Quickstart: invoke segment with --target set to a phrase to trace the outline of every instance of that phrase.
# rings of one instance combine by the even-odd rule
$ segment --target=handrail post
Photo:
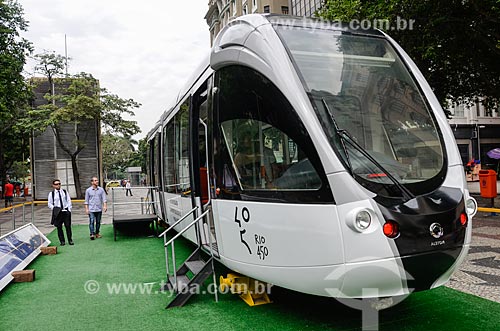
[[[168,246],[166,246],[167,238],[166,240],[166,235],[164,235],[164,240],[165,254],[166,266],[167,280],[168,282],[168,278],[170,274],[169,271],[169,267],[168,250]]]
[[[178,292],[177,275],[176,267],[175,250],[175,242],[172,242],[172,256],[173,266],[174,284],[174,289],[177,293]]]
[[[32,197],[31,206],[31,221],[34,225],[35,224],[34,215],[34,201]]]
[[[144,201],[144,197],[141,197],[141,214],[144,214],[144,204],[143,206]]]
[[[24,225],[26,223],[25,212],[25,204],[23,201],[22,210],[22,224]]]
[[[11,230],[15,230],[16,229],[15,222],[15,210],[14,206],[11,206],[12,218],[13,225],[13,229]]]
[[[115,200],[114,189],[112,186],[111,190],[112,188],[112,220],[114,220],[114,206]]]
[[[210,252],[211,256],[211,260],[212,270],[214,270],[214,255],[212,243],[212,237],[210,219],[210,212],[209,212],[206,217],[207,217],[208,232],[209,242]],[[218,302],[218,292],[216,289],[214,292],[215,297],[215,301]],[[212,272],[214,285],[216,285],[216,279],[215,272]]]

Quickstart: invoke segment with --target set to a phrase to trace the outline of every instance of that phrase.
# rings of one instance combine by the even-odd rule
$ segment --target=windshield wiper
[[[339,128],[336,121],[334,116],[329,107],[325,99],[322,97],[321,99],[324,106],[328,112],[333,122],[336,133],[340,139],[345,154],[347,158],[347,162],[349,166],[351,174],[355,175],[352,165],[349,159],[349,155],[345,143],[346,142],[353,147],[377,167],[386,175],[401,192],[402,196],[405,201],[408,201],[415,198],[414,194],[410,191],[403,185],[388,171],[370,154],[360,145],[355,140],[348,131]]]

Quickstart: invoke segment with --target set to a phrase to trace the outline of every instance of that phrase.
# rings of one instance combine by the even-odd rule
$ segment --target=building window
[[[264,13],[270,13],[270,6],[269,5],[265,5],[263,11],[264,9]]]
[[[237,7],[236,0],[233,0],[232,3],[232,16],[236,16],[237,14]]]
[[[258,9],[257,0],[253,0],[252,3],[252,11],[254,14],[257,10]]]
[[[248,13],[248,6],[246,3],[243,8],[243,15],[247,15]]]
[[[281,6],[281,8],[282,14],[287,15],[289,14],[289,10],[288,6]]]

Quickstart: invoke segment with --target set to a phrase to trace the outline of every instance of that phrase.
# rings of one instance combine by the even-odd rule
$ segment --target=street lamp
[[[479,127],[476,123],[477,138],[478,142],[478,157],[481,162],[481,154],[480,137],[480,129],[482,129],[486,127],[483,125],[479,125]]]

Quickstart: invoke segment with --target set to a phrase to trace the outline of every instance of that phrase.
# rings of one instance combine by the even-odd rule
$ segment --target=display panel
[[[0,291],[14,278],[10,275],[14,271],[22,270],[42,252],[39,248],[49,246],[50,242],[40,231],[36,226],[30,223],[0,237]]]

